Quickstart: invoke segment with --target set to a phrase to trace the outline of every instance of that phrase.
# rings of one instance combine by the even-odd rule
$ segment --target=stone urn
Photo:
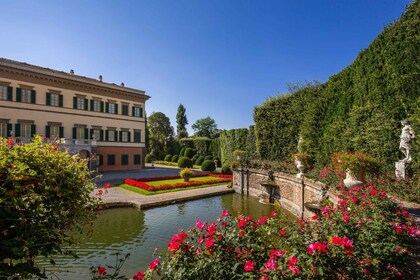
[[[297,158],[299,157],[295,157],[295,164],[297,168],[299,171],[299,172],[296,177],[299,179],[303,178],[304,176],[305,165],[304,165],[302,161]]]

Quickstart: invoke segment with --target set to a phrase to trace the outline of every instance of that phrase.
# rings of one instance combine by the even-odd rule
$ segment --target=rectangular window
[[[128,142],[129,140],[129,132],[125,131],[122,131],[121,136],[122,137],[121,140],[123,142]]]
[[[140,107],[133,107],[133,116],[138,117],[142,117],[142,108]]]
[[[128,105],[124,105],[123,103],[122,108],[122,115],[124,115],[128,116],[128,112],[129,106]]]
[[[0,100],[7,100],[8,98],[8,87],[3,85],[0,85]]]
[[[85,110],[85,98],[83,98],[77,97],[77,104],[76,108],[81,110]]]
[[[137,143],[141,143],[141,131],[139,130],[134,130],[134,142]]]
[[[76,139],[80,140],[84,140],[85,138],[85,128],[83,127],[76,127]]]
[[[29,138],[32,136],[31,129],[32,129],[32,125],[29,123],[21,123],[20,126],[20,137]]]
[[[5,138],[9,136],[8,132],[9,126],[8,128],[8,123],[6,122],[0,122],[0,137],[1,137]]]
[[[109,154],[108,157],[108,165],[115,165],[115,155],[113,154]]]
[[[122,156],[121,154],[121,165],[128,165],[128,158],[129,158],[127,154],[123,154]]]
[[[114,103],[109,103],[108,106],[108,112],[112,114],[116,114],[116,104]]]
[[[114,130],[108,130],[108,141],[112,141],[110,142],[116,141],[116,131]]]
[[[101,130],[99,129],[93,129],[92,132],[92,139],[99,141],[101,140]]]
[[[101,108],[101,101],[97,100],[93,100],[93,111],[97,112],[101,112],[102,111]]]
[[[139,154],[135,154],[134,157],[134,165],[140,165],[141,163],[141,155]]]
[[[28,89],[22,88],[21,91],[21,102],[26,103],[31,103],[31,98],[32,94],[30,89]]]
[[[50,98],[50,105],[53,106],[59,107],[60,101],[59,103],[60,97],[60,95],[59,94],[51,93]]]
[[[60,126],[59,126],[53,125],[55,126],[50,126],[50,138],[52,138],[56,139],[60,138]]]

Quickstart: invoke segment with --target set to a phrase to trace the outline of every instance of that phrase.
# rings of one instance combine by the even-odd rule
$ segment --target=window
[[[103,131],[101,129],[95,128],[91,130],[91,139],[93,139],[99,141],[103,141]]]
[[[83,110],[87,110],[88,108],[88,100],[86,98],[82,97],[73,97],[73,108],[76,109]]]
[[[141,131],[139,130],[134,130],[134,142],[137,143],[141,143]]]
[[[124,115],[128,116],[128,112],[129,106],[128,105],[124,105],[123,103],[122,108],[122,115]]]
[[[108,112],[112,114],[117,114],[116,107],[117,109],[117,104],[113,103],[108,103]]]
[[[0,100],[7,100],[8,98],[8,87],[3,85],[0,85]]]
[[[76,127],[76,139],[82,140],[86,138],[84,136],[85,128],[81,127]]]
[[[103,165],[103,156],[99,154],[97,154],[96,157],[96,165],[99,166]]]
[[[139,154],[135,154],[134,157],[134,164],[136,165],[140,165],[141,163],[141,155]]]
[[[36,102],[31,102],[32,95],[32,91],[29,89],[22,88],[21,91],[21,102],[26,103],[34,103]]]
[[[103,102],[99,100],[91,100],[90,103],[90,108],[91,106],[90,110],[92,111],[99,112],[103,112]]]
[[[121,134],[121,141],[124,142],[128,142],[130,141],[129,136],[129,132],[127,131],[122,131]]]
[[[61,134],[60,136],[60,126],[56,125],[52,125],[54,126],[50,126],[49,138],[60,138]]]
[[[112,141],[110,142],[116,141],[116,131],[114,130],[107,130],[107,137],[106,141]]]
[[[128,156],[127,154],[123,154],[122,156],[121,154],[121,165],[128,165]]]
[[[142,117],[143,114],[142,109],[141,107],[133,107],[132,110],[132,115],[136,117]]]
[[[20,137],[29,138],[30,138],[32,134],[31,131],[32,127],[30,126],[33,126],[29,123],[21,123],[20,126]]]
[[[5,121],[0,121],[0,137],[1,137],[5,138],[10,136],[11,124],[9,124]]]
[[[108,165],[115,165],[115,155],[113,154],[109,154],[108,157]]]
[[[58,93],[53,93],[47,92],[46,95],[46,105],[48,106],[63,107],[63,96]]]

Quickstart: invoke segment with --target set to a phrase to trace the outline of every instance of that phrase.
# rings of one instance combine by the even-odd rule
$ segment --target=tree
[[[210,117],[206,117],[198,120],[192,125],[192,128],[195,132],[194,136],[199,137],[204,137],[213,138],[214,135],[217,130],[217,126],[215,122],[215,120]]]
[[[164,113],[160,112],[154,112],[147,118],[147,125],[149,132],[149,143],[150,153],[153,153],[159,160],[165,153],[167,145],[173,138],[174,132],[173,128],[170,124],[170,120]]]
[[[95,216],[97,199],[90,195],[94,188],[87,165],[87,160],[83,160],[60,150],[57,146],[44,143],[40,136],[36,136],[32,144],[20,145],[14,145],[12,140],[0,139],[0,249],[0,279],[32,279],[32,276],[45,277],[44,273],[37,266],[35,260],[39,255],[48,258],[54,255],[67,252],[65,248],[74,242],[68,230],[73,228],[80,229],[79,224],[85,221],[91,221]]]
[[[177,116],[176,114],[177,128],[177,138],[179,139],[186,138],[188,137],[188,133],[186,127],[186,126],[188,123],[188,121],[186,115],[186,111],[185,107],[181,104],[178,107]]]

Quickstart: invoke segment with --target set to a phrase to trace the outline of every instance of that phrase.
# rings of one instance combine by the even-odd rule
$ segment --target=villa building
[[[0,137],[13,137],[17,143],[28,143],[34,134],[44,135],[47,141],[56,142],[61,147],[72,154],[78,153],[84,158],[90,158],[89,167],[93,170],[103,171],[108,170],[132,170],[144,167],[146,122],[145,115],[145,103],[149,98],[144,91],[125,87],[123,83],[119,85],[103,82],[101,75],[98,80],[77,75],[72,70],[68,73],[6,59],[0,57]]]

